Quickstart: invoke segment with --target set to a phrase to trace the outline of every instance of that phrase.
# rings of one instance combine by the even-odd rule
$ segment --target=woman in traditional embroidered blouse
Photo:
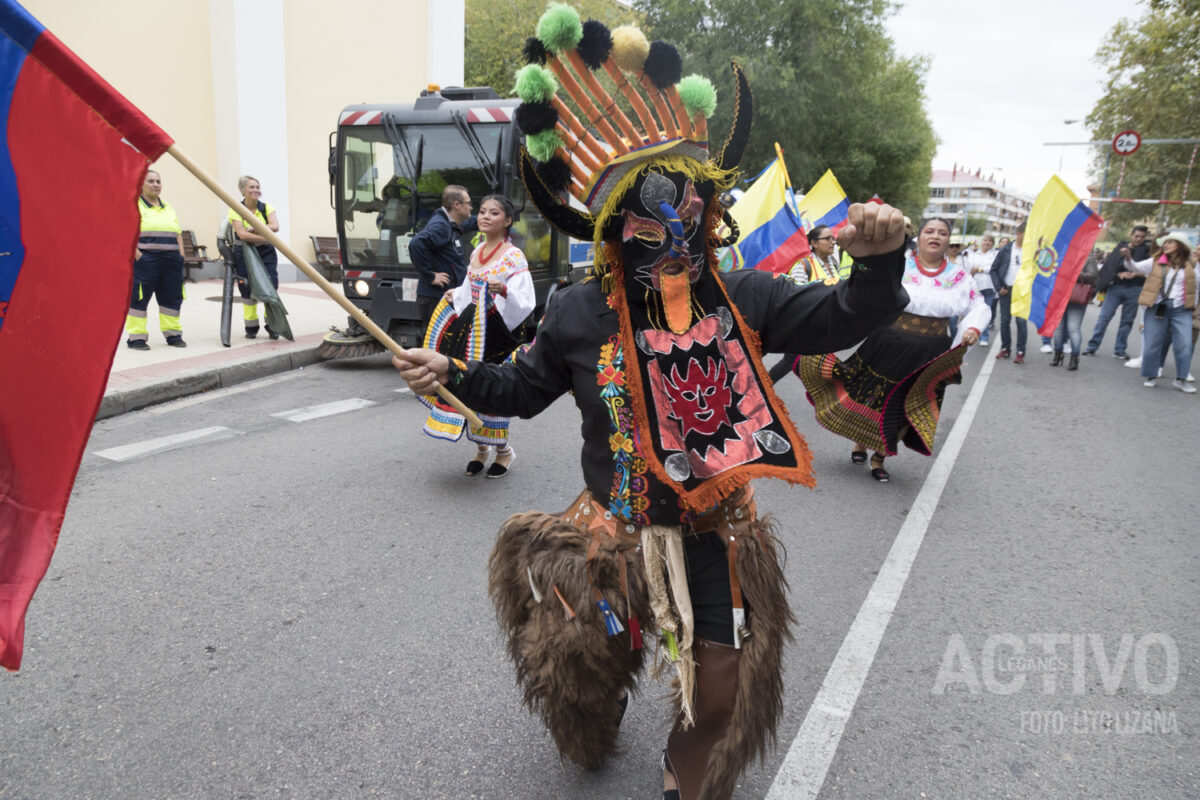
[[[945,220],[934,218],[921,223],[915,252],[908,251],[902,285],[910,297],[906,308],[896,321],[871,333],[853,355],[843,363],[834,354],[800,357],[795,369],[808,390],[819,424],[856,442],[851,454],[852,463],[866,463],[868,447],[873,449],[871,476],[884,483],[891,477],[883,467],[885,456],[896,454],[899,441],[925,455],[930,454],[946,384],[961,382],[960,366],[965,347],[975,344],[988,323],[991,312],[967,271],[945,258],[951,227]],[[951,318],[959,320],[957,336],[952,339],[948,331]]]
[[[466,281],[448,292],[435,309],[423,344],[453,358],[499,363],[507,359],[520,342],[513,332],[533,311],[535,304],[534,288],[524,253],[512,243],[509,234],[516,213],[511,202],[502,195],[489,195],[481,201],[477,219],[484,241],[472,252]],[[423,430],[433,437],[457,441],[466,429],[468,439],[476,443],[478,452],[466,465],[466,475],[473,476],[483,472],[494,446],[496,459],[487,470],[487,478],[497,478],[506,474],[515,454],[508,437],[509,418],[479,414],[483,427],[467,426],[464,418],[435,395],[420,398],[431,410]]]
[[[1129,269],[1148,277],[1138,302],[1147,309],[1144,318],[1144,340],[1141,370],[1145,387],[1153,388],[1165,357],[1167,341],[1175,353],[1176,376],[1174,386],[1186,393],[1196,393],[1196,387],[1187,381],[1194,345],[1192,333],[1194,316],[1200,290],[1188,240],[1180,233],[1171,233],[1159,240],[1159,248],[1147,259],[1135,262],[1126,255],[1126,264]]]

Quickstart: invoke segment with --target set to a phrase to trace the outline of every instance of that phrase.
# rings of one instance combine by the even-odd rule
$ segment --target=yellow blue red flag
[[[837,232],[846,224],[848,217],[849,200],[831,170],[827,170],[802,199],[798,201],[797,206],[802,226],[807,232],[820,225],[827,226]]]
[[[732,269],[754,268],[775,273],[786,273],[794,263],[809,253],[810,249],[795,206],[782,156],[778,156],[759,176],[741,198],[730,210],[730,214],[737,223],[740,234],[739,241],[731,247],[728,255],[733,258]]]
[[[1022,265],[1013,287],[1012,314],[1035,323],[1041,336],[1052,335],[1058,324],[1080,272],[1104,224],[1102,218],[1078,199],[1058,176],[1053,176],[1037,196],[1028,220],[1021,254]]]

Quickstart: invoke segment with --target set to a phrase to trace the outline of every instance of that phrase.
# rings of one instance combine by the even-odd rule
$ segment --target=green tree
[[[464,60],[465,83],[469,86],[492,86],[503,98],[513,95],[514,73],[525,64],[522,52],[526,38],[535,34],[538,21],[548,5],[546,0],[467,0],[465,7],[466,36]],[[638,15],[628,7],[613,0],[569,0],[584,19],[597,19],[611,28],[636,22]]]
[[[755,102],[754,130],[742,165],[751,175],[774,158],[774,142],[780,142],[794,186],[803,192],[830,168],[852,201],[866,200],[875,194],[917,219],[926,203],[936,141],[923,104],[924,58],[899,58],[883,26],[893,6],[885,0],[638,0],[637,8],[645,14],[647,33],[676,45],[684,57],[684,73],[696,72],[712,79],[721,98],[709,128],[714,147],[719,147],[730,126],[732,89],[729,61],[734,59],[746,69]]]
[[[1151,0],[1142,16],[1136,20],[1122,19],[1112,28],[1096,54],[1096,61],[1107,69],[1105,92],[1085,120],[1095,140],[1110,140],[1122,130],[1134,129],[1145,139],[1200,138],[1200,0]],[[1148,144],[1125,158],[1125,171],[1120,193],[1124,197],[1180,199],[1190,171],[1194,179],[1188,191],[1188,199],[1200,199],[1200,169],[1188,168],[1195,144]],[[1102,213],[1116,231],[1125,233],[1134,222],[1156,220],[1164,226],[1200,226],[1200,208],[1195,206],[1106,204]],[[1107,167],[1106,191],[1111,194],[1117,186],[1122,157],[1113,155],[1109,164],[1109,149],[1098,150],[1093,162],[1094,182],[1100,187]]]

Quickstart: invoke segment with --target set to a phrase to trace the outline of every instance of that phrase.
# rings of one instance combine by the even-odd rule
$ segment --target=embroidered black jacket
[[[674,490],[657,479],[638,452],[631,408],[626,404],[624,362],[618,335],[618,315],[610,308],[598,282],[591,281],[556,292],[532,346],[512,363],[497,365],[471,361],[465,371],[451,370],[450,389],[474,410],[489,414],[530,418],[542,411],[567,391],[572,391],[581,414],[583,443],[581,460],[586,486],[619,518],[641,524],[680,524],[681,513]],[[750,330],[757,332],[764,353],[822,354],[852,347],[876,328],[894,320],[909,301],[901,285],[904,248],[893,253],[872,257],[855,266],[849,279],[835,285],[811,284],[801,287],[784,278],[754,270],[720,274],[728,294]]]

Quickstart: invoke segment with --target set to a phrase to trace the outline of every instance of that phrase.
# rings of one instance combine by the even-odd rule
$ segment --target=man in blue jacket
[[[1015,323],[1016,333],[1016,352],[1013,360],[1014,364],[1024,364],[1027,335],[1027,321],[1022,318],[1014,318],[1011,313],[1012,287],[1020,270],[1021,257],[1026,223],[1022,222],[1016,230],[1016,239],[1000,249],[992,265],[991,276],[997,295],[1000,317],[1001,349],[995,358],[1006,359],[1012,354],[1012,340],[1010,320]]]
[[[475,229],[471,198],[465,187],[450,184],[442,192],[442,208],[437,209],[421,231],[412,238],[409,244],[409,253],[418,273],[417,301],[423,329],[427,327],[435,306],[447,290],[459,286],[466,278],[468,253],[463,244],[464,234]]]

